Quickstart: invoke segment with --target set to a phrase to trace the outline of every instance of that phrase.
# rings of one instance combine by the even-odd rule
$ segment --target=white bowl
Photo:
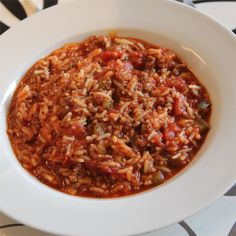
[[[27,19],[8,31],[0,37],[0,141],[0,210],[19,221],[36,228],[57,234],[78,235],[128,235],[150,231],[177,222],[201,209],[220,196],[236,181],[235,141],[236,125],[236,81],[234,77],[236,65],[236,38],[232,33],[217,22],[196,10],[178,3],[164,0],[156,1],[147,0],[129,1],[88,1],[78,0],[73,2],[48,9]],[[99,200],[70,196],[52,189],[41,183],[22,168],[14,155],[6,133],[6,115],[9,102],[17,83],[29,67],[41,57],[67,42],[79,41],[92,34],[99,33],[106,33],[114,29],[121,35],[134,36],[159,45],[169,47],[180,55],[207,88],[212,99],[213,107],[211,122],[211,129],[203,146],[194,161],[177,176],[167,183],[149,191],[123,198]]]

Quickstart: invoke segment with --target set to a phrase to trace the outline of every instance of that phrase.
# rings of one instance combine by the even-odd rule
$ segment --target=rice
[[[8,127],[7,132],[16,155],[22,166],[44,183],[68,194],[90,197],[114,197],[128,195],[151,188],[167,180],[184,167],[191,161],[203,142],[208,130],[203,130],[202,124],[207,123],[211,109],[208,93],[191,72],[174,53],[165,48],[157,47],[137,39],[109,36],[93,36],[80,43],[68,44],[35,63],[26,74],[17,88],[11,102],[8,117]],[[202,100],[210,105],[204,110],[200,109],[198,105]],[[158,175],[164,176],[162,181],[156,181]],[[201,119],[205,120],[200,124]]]
[[[156,131],[152,131],[149,135],[147,139],[150,140],[157,134]]]
[[[126,46],[126,44],[129,45],[133,45],[135,44],[131,41],[123,38],[115,38],[115,42],[123,45],[125,44]]]
[[[112,136],[111,135],[110,133],[106,133],[102,135],[97,138],[98,142],[99,141],[103,139],[105,139]]]
[[[101,188],[95,187],[90,187],[89,190],[96,193],[97,194],[103,194],[104,192],[105,191]]]

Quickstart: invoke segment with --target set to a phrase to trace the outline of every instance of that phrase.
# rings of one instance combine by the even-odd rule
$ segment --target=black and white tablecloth
[[[139,236],[210,236],[236,236],[236,185],[234,185],[225,195],[221,197],[206,208],[178,223],[170,226],[163,229],[141,235]],[[12,27],[23,19],[39,11],[57,4],[63,4],[72,0],[0,0],[0,34],[4,33],[8,28]],[[181,1],[189,4],[216,19],[230,29],[236,34],[236,0],[227,1],[185,0]],[[31,228],[21,224],[0,213],[0,236],[47,236],[51,235]]]

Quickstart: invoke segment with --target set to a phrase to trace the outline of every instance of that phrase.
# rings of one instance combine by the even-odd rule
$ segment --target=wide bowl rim
[[[100,201],[88,199],[80,199],[69,196],[62,194],[61,197],[65,200],[70,202],[67,207],[71,207],[75,202],[79,202],[85,204],[91,204],[99,211],[104,211],[100,208],[103,206],[107,210],[108,204],[110,208],[115,201],[117,204],[114,208],[122,207],[123,205],[128,206],[133,206],[130,208],[138,207],[141,198],[145,198],[145,201],[149,200],[153,200],[152,193],[148,194],[145,194],[145,197],[141,197],[137,195],[135,195],[128,199],[109,199],[104,201]],[[185,11],[189,11],[205,19],[208,23],[213,25],[218,28],[219,31],[224,32],[224,34],[232,40],[232,46],[235,41],[235,36],[230,31],[214,20],[200,12],[195,11],[189,7],[176,2],[170,1],[166,1],[162,0],[159,4],[175,6]],[[36,22],[45,16],[56,13],[59,9],[63,9],[65,5],[59,5],[52,8],[48,9],[33,16],[25,20],[17,26],[11,29],[0,37],[0,43],[7,40],[8,37],[12,37],[17,28],[26,28],[34,18]],[[229,176],[229,179],[225,185],[218,188],[205,202],[200,204],[197,208],[195,207],[194,211],[189,212],[185,217],[190,215],[204,207],[221,195],[233,184],[236,179],[236,174]],[[61,233],[53,229],[48,225],[44,226],[39,224],[32,221],[30,222],[19,217],[16,212],[0,204],[1,210],[8,215],[20,221],[29,225],[49,232],[55,233]],[[140,228],[136,230],[134,229],[126,232],[138,233],[142,233],[148,230],[154,230],[155,226],[147,224],[147,226],[143,227],[140,232]],[[171,218],[170,222],[157,226],[162,227],[177,222],[180,218],[176,216]],[[5,165],[9,168],[9,163],[0,158],[0,163],[3,163],[3,167]],[[41,193],[43,194],[48,191],[39,187],[36,192],[43,190]],[[72,6],[79,3],[67,3],[67,7]],[[51,197],[59,196],[58,193],[51,193]],[[2,102],[4,101],[4,97],[0,96]],[[128,203],[123,204],[124,200]],[[0,180],[0,189],[2,184]],[[158,2],[156,1],[147,1],[150,2]],[[0,55],[0,63],[2,63],[1,59]],[[77,1],[82,3],[84,1]],[[1,104],[1,110],[3,105]],[[25,179],[25,175],[24,177],[21,179]],[[100,203],[100,206],[96,205]],[[123,234],[126,231],[122,231]],[[135,1],[128,1],[131,2]]]

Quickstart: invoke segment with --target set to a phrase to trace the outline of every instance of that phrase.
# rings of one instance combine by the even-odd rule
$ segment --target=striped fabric
[[[170,226],[164,229],[141,235],[139,236],[197,236],[236,236],[236,185],[234,185],[227,193],[209,206],[192,216],[178,223]],[[57,4],[62,4],[71,0],[0,0],[0,34],[1,34],[25,18],[39,11]],[[197,0],[193,1],[189,0],[178,0],[197,8],[215,18],[232,30],[236,35],[236,0],[222,1],[215,1]],[[29,236],[33,235],[44,236],[49,236],[49,234],[38,231],[28,227],[0,213],[0,236]]]

